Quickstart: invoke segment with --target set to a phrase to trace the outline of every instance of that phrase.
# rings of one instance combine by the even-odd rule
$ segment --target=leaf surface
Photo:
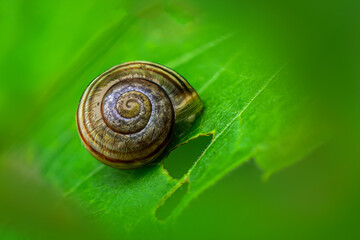
[[[20,48],[34,53],[36,58],[23,70],[29,74],[24,85],[32,83],[31,92],[27,94],[27,86],[22,86],[19,91],[26,94],[14,104],[19,104],[27,98],[35,98],[34,108],[24,110],[25,118],[30,126],[28,131],[21,136],[28,140],[26,148],[30,153],[29,161],[68,198],[78,203],[92,215],[109,223],[110,228],[122,232],[126,232],[142,225],[160,224],[154,213],[175,191],[188,182],[188,190],[171,216],[175,218],[194,198],[225,175],[246,161],[254,159],[266,176],[298,161],[323,141],[311,129],[311,116],[303,112],[310,100],[299,91],[299,85],[289,80],[286,63],[273,58],[252,44],[252,38],[245,35],[246,27],[236,22],[209,24],[208,16],[213,14],[212,10],[200,11],[197,18],[183,22],[177,21],[157,7],[150,7],[146,14],[127,13],[112,1],[107,1],[108,7],[103,7],[102,1],[93,1],[81,13],[82,18],[75,17],[80,7],[64,2],[52,7],[50,12],[41,12],[41,16],[49,21],[39,29],[39,34],[32,37],[32,42],[25,42]],[[178,146],[199,136],[212,134],[213,139],[196,162],[181,179],[171,178],[162,165],[166,154],[157,162],[140,169],[123,171],[103,166],[91,157],[81,145],[76,129],[75,112],[81,94],[92,79],[113,65],[132,60],[145,60],[160,63],[172,68],[184,76],[198,92],[205,105],[204,113],[193,128],[186,132],[177,131],[166,153]],[[32,23],[22,22],[24,30],[19,30],[17,41],[21,43],[21,36]],[[60,22],[67,10],[71,19],[66,23]],[[11,65],[4,56],[1,63],[4,67]],[[64,35],[49,30],[55,28],[64,30]],[[10,85],[5,88],[15,92],[16,85]],[[32,49],[34,44],[40,48],[38,52]],[[48,61],[48,57],[56,59],[55,63]],[[13,58],[21,59],[20,53]],[[12,124],[20,124],[21,120]]]

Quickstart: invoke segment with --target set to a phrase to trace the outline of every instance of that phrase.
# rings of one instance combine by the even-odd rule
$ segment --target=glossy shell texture
[[[108,70],[93,80],[82,95],[77,112],[77,126],[82,143],[92,156],[104,164],[121,169],[130,169],[140,167],[153,161],[159,157],[169,143],[176,125],[190,126],[202,110],[203,105],[197,93],[183,77],[170,69],[155,63],[137,61],[121,64]]]

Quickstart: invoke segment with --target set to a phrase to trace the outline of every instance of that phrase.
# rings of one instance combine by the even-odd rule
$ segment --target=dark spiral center
[[[102,113],[105,122],[113,131],[124,134],[131,134],[139,132],[145,128],[148,123],[152,113],[152,104],[154,92],[154,84],[148,82],[148,81],[137,79],[123,81],[114,85],[105,95],[103,102]]]
[[[151,109],[151,104],[149,99],[145,95],[140,92],[135,91],[131,91],[123,94],[118,98],[115,108],[121,117],[129,119],[133,118],[137,116],[141,113],[141,109],[145,109],[146,110]],[[147,116],[143,116],[146,118],[150,117],[150,115],[151,111],[146,111],[143,113]]]

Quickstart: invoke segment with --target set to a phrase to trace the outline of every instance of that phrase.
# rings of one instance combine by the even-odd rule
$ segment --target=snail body
[[[136,61],[114,66],[93,80],[82,95],[78,108],[76,117],[78,130],[82,143],[92,156],[104,164],[121,169],[130,169],[140,167],[153,161],[161,155],[170,141],[176,126],[190,126],[203,109],[203,104],[197,93],[183,77],[170,69],[158,64],[141,61]]]

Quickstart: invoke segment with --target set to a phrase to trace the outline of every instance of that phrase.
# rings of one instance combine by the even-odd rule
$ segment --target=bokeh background
[[[52,1],[0,0],[0,25],[1,29],[0,48],[0,113],[0,239],[7,239],[96,239],[100,238],[119,239],[126,238],[219,239],[358,239],[360,235],[359,149],[360,83],[359,78],[360,28],[359,1],[334,1],[202,1],[179,0],[148,1],[101,0]],[[290,80],[302,85],[299,91],[312,100],[308,110],[314,114],[315,128],[326,127],[327,139],[299,162],[270,176],[265,177],[253,159],[233,171],[194,200],[177,219],[165,229],[148,229],[144,232],[121,233],[107,229],[106,224],[98,220],[96,213],[90,213],[82,207],[82,202],[65,197],[73,185],[74,179],[82,179],[82,175],[77,173],[77,161],[89,161],[88,170],[99,164],[84,151],[76,134],[75,113],[80,96],[90,80],[113,65],[132,60],[147,60],[171,66],[175,59],[203,44],[231,33],[237,36],[225,44],[224,52],[207,53],[191,60],[194,68],[178,66],[176,70],[188,78],[194,71],[213,72],[215,68],[223,63],[229,52],[240,47],[271,61],[286,63]],[[192,164],[212,139],[204,136],[176,149],[164,163],[173,170],[174,176],[183,174],[187,167],[180,163],[185,157],[187,164]],[[157,213],[159,218],[165,218],[176,205],[176,198]],[[64,165],[63,152],[74,153],[65,160],[73,164]],[[64,176],[67,181],[57,182],[58,176]],[[125,224],[119,215],[119,226]],[[202,88],[194,82],[195,89]]]

